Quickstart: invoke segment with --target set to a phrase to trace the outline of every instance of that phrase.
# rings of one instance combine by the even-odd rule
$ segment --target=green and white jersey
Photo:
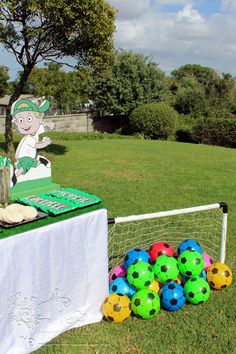
[[[16,157],[17,161],[19,158],[25,157],[27,156],[33,158],[31,159],[35,159],[37,151],[36,146],[36,145],[39,141],[39,135],[45,132],[45,129],[42,123],[40,126],[38,130],[35,134],[36,135],[27,135],[22,139],[18,145],[16,152]]]

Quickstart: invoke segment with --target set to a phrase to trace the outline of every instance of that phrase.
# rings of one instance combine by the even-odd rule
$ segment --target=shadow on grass
[[[44,150],[55,155],[64,155],[68,150],[68,148],[66,146],[57,144],[51,144],[44,149]],[[40,150],[37,150],[38,154]]]
[[[2,141],[0,143],[0,149],[4,151],[5,153],[6,151],[6,143]],[[13,143],[14,145],[14,149],[16,150],[18,143],[19,142],[15,142]]]
[[[43,149],[45,151],[49,153],[51,153],[55,155],[64,155],[68,150],[68,148],[66,146],[57,144],[52,144],[47,147]],[[2,151],[6,152],[6,143],[4,142],[0,142],[0,150],[4,150]],[[14,148],[16,152],[17,147],[19,143],[20,142],[14,142]],[[39,149],[37,151],[40,155],[40,149]]]

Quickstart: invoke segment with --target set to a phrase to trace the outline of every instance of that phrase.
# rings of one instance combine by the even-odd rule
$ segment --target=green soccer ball
[[[184,276],[191,277],[191,278],[198,277],[204,268],[204,260],[201,254],[198,252],[194,250],[187,250],[180,254],[178,258],[178,264],[180,273],[184,275]]]
[[[154,272],[152,266],[148,263],[143,261],[139,261],[129,266],[127,270],[127,278],[128,282],[139,290],[142,289],[146,288],[153,282],[154,278]]]
[[[210,295],[210,287],[207,281],[202,278],[190,278],[186,283],[184,287],[184,291],[187,299],[190,302],[194,304],[199,304],[204,302],[207,301]]]
[[[179,273],[178,265],[177,260],[173,257],[164,255],[160,255],[156,260],[153,266],[153,269],[156,276],[159,282],[163,283],[175,280],[178,277]]]
[[[143,319],[148,319],[152,318],[156,316],[160,309],[160,300],[159,295],[155,292],[151,290],[147,289],[143,289],[136,292],[132,298],[132,310],[136,317]]]

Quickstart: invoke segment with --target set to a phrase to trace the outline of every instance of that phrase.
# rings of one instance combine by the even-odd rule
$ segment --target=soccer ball
[[[109,285],[109,293],[116,293],[128,296],[130,298],[135,294],[136,290],[133,286],[128,283],[124,277],[120,277],[116,279]]]
[[[130,316],[132,308],[130,299],[127,296],[114,293],[108,296],[105,300],[102,307],[104,316],[110,321],[114,322],[115,323],[120,323],[122,322]]]
[[[152,318],[156,316],[160,309],[160,299],[157,293],[151,290],[147,289],[143,289],[141,290],[140,290],[133,296],[132,301],[132,308],[133,312],[138,318],[147,319]]]
[[[167,256],[165,255],[160,255],[156,260],[153,266],[153,269],[156,276],[159,282],[163,283],[168,282],[174,280],[178,277],[179,273],[179,271],[177,261],[174,257]]]
[[[210,287],[207,281],[200,277],[196,278],[192,278],[187,281],[184,287],[185,294],[188,301],[194,304],[199,304],[204,302],[207,301],[210,295]]]
[[[217,262],[218,263],[214,263],[208,268],[207,275],[207,280],[211,287],[218,290],[221,289],[227,288],[232,282],[232,272],[231,270],[226,264]]]
[[[178,262],[179,270],[184,276],[191,277],[197,277],[202,271],[204,267],[204,260],[202,256],[199,252],[192,250],[187,250],[180,254],[178,258]]]
[[[127,270],[125,266],[123,265],[118,265],[114,267],[113,267],[110,272],[109,275],[109,284],[113,281],[119,277],[125,277],[127,272]]]
[[[184,241],[178,246],[178,253],[179,255],[183,252],[187,250],[194,250],[202,254],[202,249],[200,245],[197,241],[190,239],[188,239]]]
[[[129,283],[139,290],[148,287],[153,282],[154,278],[154,272],[152,266],[148,263],[143,261],[139,261],[134,264],[130,265],[127,270],[127,279]]]
[[[207,273],[208,268],[214,263],[212,259],[208,254],[204,253],[202,254],[204,261],[204,269]]]
[[[191,280],[191,277],[187,277],[183,275],[181,277],[181,284],[184,285],[190,278]],[[203,278],[205,281],[206,279],[206,273],[204,270],[197,276]]]
[[[165,309],[171,311],[176,311],[183,307],[186,301],[186,298],[184,290],[182,286],[177,283],[173,282],[169,282],[162,287],[160,293],[160,298],[161,306]]]
[[[153,281],[148,287],[148,289],[152,290],[158,293],[160,290],[160,286],[156,277],[157,276],[154,276],[154,280]]]
[[[181,275],[180,272],[177,278],[173,280],[174,282],[180,284],[181,286]]]
[[[133,264],[138,261],[150,262],[150,257],[148,253],[144,250],[137,248],[136,248],[134,249],[129,250],[124,259],[124,264],[127,269],[131,264]]]
[[[152,261],[155,261],[157,257],[161,256],[162,255],[173,256],[174,254],[174,249],[168,243],[164,242],[156,242],[150,247],[149,252],[150,257]]]

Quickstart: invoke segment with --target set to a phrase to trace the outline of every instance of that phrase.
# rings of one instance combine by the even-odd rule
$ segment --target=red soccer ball
[[[152,261],[155,261],[157,257],[162,256],[160,255],[174,256],[174,250],[171,246],[171,245],[166,242],[157,242],[152,245],[151,246],[149,250],[149,254]]]

